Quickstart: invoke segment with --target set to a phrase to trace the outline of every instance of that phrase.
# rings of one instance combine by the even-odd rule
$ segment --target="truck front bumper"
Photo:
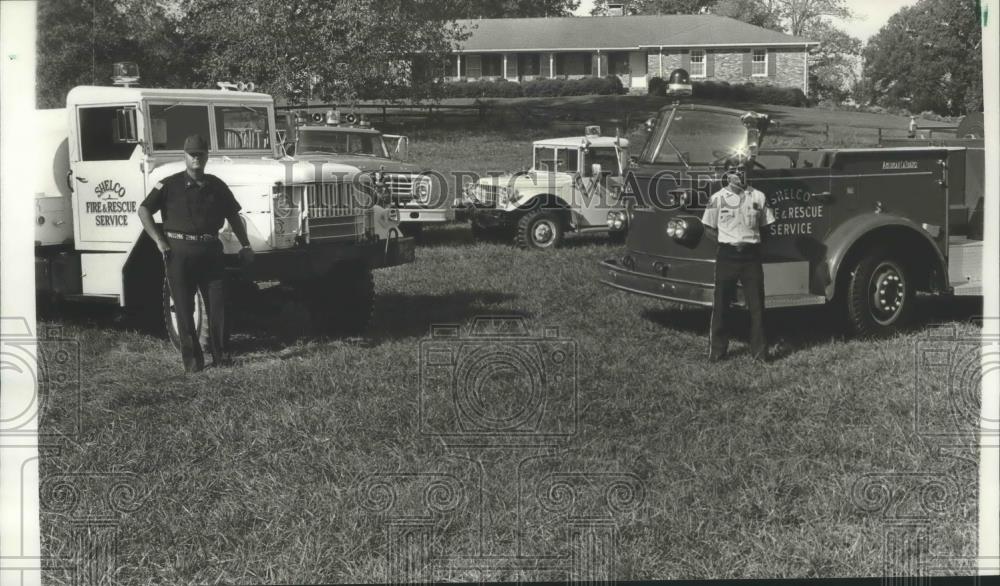
[[[258,281],[301,279],[308,276],[319,276],[327,274],[335,265],[347,262],[364,264],[372,269],[384,268],[410,263],[415,260],[415,239],[407,237],[399,237],[384,240],[350,243],[335,243],[311,244],[299,247],[262,252],[255,255],[254,261],[250,266],[240,269],[244,277]],[[230,260],[231,266],[238,267],[238,258],[234,256]]]
[[[409,207],[398,207],[399,219],[400,223],[441,223],[450,221],[455,219],[455,211],[450,208],[431,208]]]
[[[603,271],[603,277],[601,283],[624,291],[653,297],[664,300],[687,304],[712,307],[714,292],[714,284],[693,282],[667,278],[631,270],[625,267],[616,259],[607,259],[601,263]]]

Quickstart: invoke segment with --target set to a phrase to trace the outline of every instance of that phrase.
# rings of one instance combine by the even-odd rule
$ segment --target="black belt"
[[[165,231],[166,237],[181,240],[186,240],[208,242],[218,240],[218,234],[191,234],[169,231]]]
[[[759,243],[741,243],[737,244],[725,243],[720,243],[719,246],[734,250],[741,253],[747,251],[751,251],[755,250],[759,247]]]

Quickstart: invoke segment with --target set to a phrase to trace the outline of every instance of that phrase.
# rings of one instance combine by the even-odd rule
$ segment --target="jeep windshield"
[[[300,129],[296,149],[297,155],[314,154],[357,155],[384,158],[390,158],[380,134],[321,130]]]
[[[686,167],[719,165],[735,155],[747,151],[747,130],[738,116],[731,113],[675,108],[661,113],[643,151],[640,160],[645,163],[668,164],[682,164]]]

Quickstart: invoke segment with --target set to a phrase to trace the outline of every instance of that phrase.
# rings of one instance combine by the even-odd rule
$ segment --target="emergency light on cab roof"
[[[113,64],[113,75],[112,77],[113,85],[124,87],[131,87],[132,84],[137,84],[140,78],[138,65],[133,62],[117,62]]]
[[[232,90],[252,92],[255,91],[255,84],[252,82],[246,82],[240,81],[235,83],[222,81],[220,82],[216,82],[218,87],[223,91],[228,91]]]
[[[668,79],[666,94],[668,96],[677,98],[691,96],[693,91],[689,73],[681,67],[672,71]]]

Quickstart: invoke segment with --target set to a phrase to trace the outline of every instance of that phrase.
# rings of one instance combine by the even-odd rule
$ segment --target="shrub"
[[[657,75],[649,79],[647,89],[649,95],[664,96],[666,92],[667,84],[665,80]]]
[[[693,97],[697,99],[708,99],[724,101],[744,101],[768,104],[796,106],[805,106],[810,105],[808,99],[800,89],[768,85],[758,86],[751,83],[733,84],[723,81],[705,81],[693,83]]]

